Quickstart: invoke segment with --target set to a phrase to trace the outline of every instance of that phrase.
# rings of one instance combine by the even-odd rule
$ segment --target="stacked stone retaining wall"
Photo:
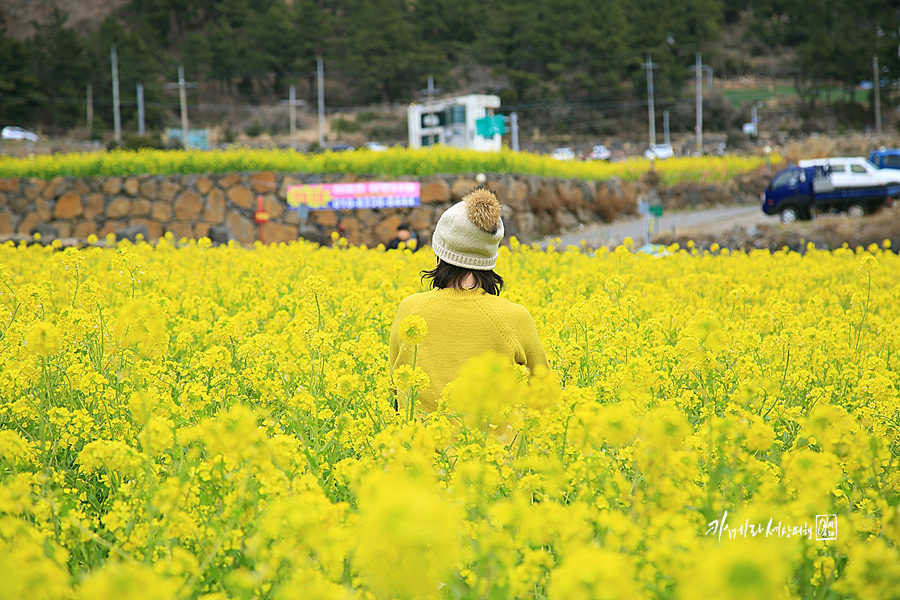
[[[260,195],[266,209],[272,220],[263,226],[265,242],[284,242],[314,235],[326,238],[334,231],[341,231],[351,243],[373,246],[391,240],[401,220],[409,223],[427,244],[440,213],[477,186],[474,174],[421,177],[421,206],[411,208],[338,211],[311,211],[307,222],[302,224],[300,214],[287,206],[287,190],[290,185],[380,180],[352,175],[301,175],[264,172],[223,174],[107,177],[57,177],[48,181],[36,178],[0,178],[0,235],[16,234],[27,235],[38,225],[48,224],[57,229],[60,238],[85,238],[92,234],[102,237],[128,227],[145,225],[152,241],[170,231],[176,238],[204,238],[212,226],[227,226],[239,242],[248,245],[259,238],[259,227],[252,218]],[[611,220],[623,214],[635,213],[638,198],[648,194],[644,186],[614,179],[603,181],[568,180],[506,174],[487,176],[486,186],[496,192],[504,208],[507,235],[516,235],[526,240],[570,229],[580,224]]]

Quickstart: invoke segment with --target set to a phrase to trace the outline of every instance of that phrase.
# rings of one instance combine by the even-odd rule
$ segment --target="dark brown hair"
[[[503,278],[492,270],[474,270],[456,266],[441,260],[434,269],[421,271],[421,279],[424,285],[428,279],[430,287],[439,289],[459,287],[470,272],[475,278],[477,288],[483,289],[486,293],[499,296],[504,283]]]

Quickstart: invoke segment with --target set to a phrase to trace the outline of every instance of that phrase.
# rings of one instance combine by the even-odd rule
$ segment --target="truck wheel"
[[[858,203],[854,203],[847,209],[848,216],[853,217],[864,217],[867,213],[866,207],[863,205]]]
[[[787,206],[782,209],[781,214],[781,222],[785,224],[790,224],[795,222],[801,218],[799,211],[796,207],[791,206]]]

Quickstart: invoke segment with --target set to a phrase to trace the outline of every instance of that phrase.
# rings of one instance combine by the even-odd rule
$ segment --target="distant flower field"
[[[301,173],[347,173],[392,176],[425,176],[444,173],[515,173],[553,177],[604,180],[615,176],[628,180],[636,180],[651,168],[650,160],[632,159],[621,162],[561,162],[545,156],[507,150],[497,153],[486,153],[443,147],[423,150],[393,148],[383,152],[360,151],[305,154],[287,150],[234,149],[218,151],[170,151],[146,150],[127,152],[40,155],[28,158],[0,158],[0,177],[38,177],[46,179],[57,176],[103,176],[138,174],[215,173],[257,171],[271,171]],[[723,181],[765,164],[762,157],[727,156],[674,158],[656,162],[654,167],[666,183],[698,180]]]
[[[92,599],[356,598],[738,599],[896,598],[900,587],[900,311],[900,257],[880,248],[776,254],[676,251],[663,259],[629,252],[545,252],[517,244],[501,249],[498,270],[509,282],[504,297],[527,306],[534,318],[554,371],[530,375],[488,356],[472,362],[445,394],[444,410],[412,420],[394,410],[386,359],[389,330],[400,299],[419,290],[418,272],[434,264],[432,252],[384,252],[339,244],[327,249],[304,243],[243,248],[162,240],[158,243],[57,251],[53,247],[0,245],[0,598]],[[427,384],[426,376],[414,369],[398,377],[399,394]],[[409,323],[405,344],[427,337],[427,323]]]

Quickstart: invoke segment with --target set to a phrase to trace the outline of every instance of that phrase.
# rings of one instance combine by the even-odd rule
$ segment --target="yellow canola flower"
[[[67,553],[52,541],[43,539],[39,532],[21,522],[17,522],[4,518],[0,524],[4,533],[0,540],[0,600],[12,600],[24,598],[65,599],[71,597],[71,577],[66,567]]]
[[[54,324],[45,322],[37,322],[26,335],[25,340],[26,346],[32,351],[44,357],[54,354],[59,350],[62,344],[62,337],[60,332]]]
[[[415,476],[407,472],[374,472],[363,481],[359,497],[360,515],[358,547],[355,554],[357,567],[378,597],[416,598],[436,594],[442,583],[448,581],[453,566],[460,555],[462,508],[445,497],[427,476]]]
[[[149,418],[140,435],[140,439],[142,450],[149,455],[156,456],[164,452],[171,447],[174,441],[173,428],[173,424],[169,421],[154,416]]]
[[[576,421],[573,431],[583,437],[585,443],[599,446],[605,443],[613,447],[621,447],[632,441],[638,432],[639,425],[634,405],[628,402],[621,402],[613,404],[604,404],[588,403],[578,407],[575,413]]]
[[[393,373],[394,382],[398,389],[403,390],[407,390],[411,388],[416,388],[420,391],[426,390],[430,382],[427,373],[419,367],[414,368],[409,365],[404,365],[399,366]]]
[[[423,290],[418,274],[434,264],[429,250],[389,254],[341,243],[331,249],[304,242],[252,247],[177,244],[173,237],[155,242],[59,251],[34,245],[0,244],[0,597],[126,597],[134,591],[180,598],[534,598],[561,597],[858,599],[893,595],[900,529],[897,400],[900,395],[899,257],[888,248],[698,253],[689,250],[655,258],[625,249],[550,252],[522,242],[500,250],[497,269],[506,281],[502,296],[529,308],[551,366],[528,373],[496,355],[478,356],[442,394],[443,406],[431,415],[405,415],[402,400],[430,383],[423,369],[401,368],[391,378],[387,362],[390,326],[402,298]],[[411,321],[403,344],[421,343],[428,323]],[[727,512],[729,530],[719,539],[706,531]],[[837,538],[816,541],[817,530]]]
[[[415,315],[409,315],[401,321],[400,328],[400,336],[402,341],[411,346],[415,346],[423,342],[428,332],[428,327],[426,321],[421,316]]]
[[[589,546],[580,548],[565,556],[561,564],[551,575],[548,599],[553,600],[616,600],[623,598],[639,600],[647,597],[637,581],[637,571],[634,557],[603,549]]]
[[[17,432],[9,430],[0,430],[0,461],[8,463],[12,465],[33,463],[35,457],[35,452],[32,444],[30,443]]]
[[[754,170],[766,162],[762,156],[731,156],[677,157],[661,161],[633,158],[614,163],[599,161],[559,162],[548,156],[505,149],[499,152],[482,152],[442,146],[424,149],[391,148],[382,153],[336,153],[328,151],[316,154],[305,154],[290,150],[234,148],[212,151],[165,151],[145,149],[136,152],[80,153],[52,154],[6,159],[0,165],[0,177],[40,177],[50,179],[61,174],[78,176],[186,173],[221,173],[254,170],[268,170],[289,173],[348,173],[392,175],[487,172],[494,173],[517,173],[556,177],[604,180],[614,177],[634,181],[653,169],[667,184],[682,181],[730,181],[737,174]],[[777,163],[781,157],[771,156],[772,161]]]
[[[502,409],[510,406],[520,395],[521,372],[505,357],[496,353],[488,352],[467,361],[460,370],[460,376],[448,386],[446,394],[447,404],[451,410],[463,415],[465,421],[471,429],[480,429],[485,420],[496,425],[503,421]]]
[[[854,544],[849,551],[846,575],[836,588],[858,598],[896,598],[900,589],[900,551],[895,545],[889,545],[883,538],[876,538]]]
[[[753,451],[764,452],[771,448],[775,440],[774,432],[770,426],[758,418],[753,420],[752,424],[748,429],[745,438],[745,443],[748,448]]]
[[[80,586],[78,598],[86,600],[168,600],[176,596],[181,583],[179,579],[167,579],[156,574],[149,566],[125,562],[111,562],[89,576]]]
[[[778,600],[791,598],[787,586],[792,551],[790,545],[774,540],[741,539],[724,541],[706,547],[701,551],[693,568],[679,574],[678,600]]]

